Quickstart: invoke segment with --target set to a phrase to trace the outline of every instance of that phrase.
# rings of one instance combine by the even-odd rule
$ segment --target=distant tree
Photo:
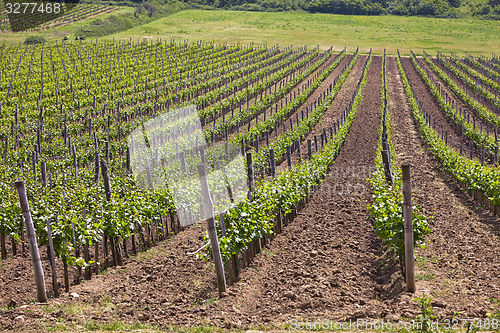
[[[30,36],[25,39],[24,44],[29,45],[44,44],[46,41],[44,37],[40,36]]]

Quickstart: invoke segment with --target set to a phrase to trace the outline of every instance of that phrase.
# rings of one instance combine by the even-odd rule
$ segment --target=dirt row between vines
[[[311,112],[311,104],[317,101],[318,97],[323,95],[323,92],[327,90],[329,85],[333,83],[335,79],[353,56],[353,55],[346,54],[346,55],[328,77],[322,82],[299,108],[284,120],[288,131],[290,128],[289,119],[292,119],[294,126],[297,126],[296,119],[296,115],[299,115],[300,122],[301,120],[302,111],[304,114],[304,119],[306,119],[306,107],[309,108],[309,112]],[[275,128],[278,130],[276,132],[273,128],[270,132],[269,137],[269,141],[283,134],[283,127],[281,124]],[[305,79],[299,84],[296,86],[298,87],[309,80],[313,81],[314,75],[319,75],[322,73],[317,71]],[[259,147],[266,146],[266,140],[264,136],[259,141]],[[293,89],[288,95],[288,100],[290,101],[293,91]],[[328,67],[324,65],[322,65],[322,71]],[[270,110],[267,108],[266,112]],[[280,103],[276,103],[277,106]],[[327,61],[329,62],[331,58]]]
[[[227,295],[219,300],[213,264],[185,254],[201,248],[206,227],[202,223],[192,226],[150,250],[126,261],[122,267],[109,269],[107,273],[74,287],[57,299],[51,299],[48,305],[26,305],[0,311],[0,331],[17,329],[43,331],[62,323],[68,328],[79,330],[90,322],[94,324],[119,322],[152,324],[162,327],[200,325],[213,325],[230,330],[255,328],[260,325],[284,327],[293,317],[304,320],[325,319],[331,320],[367,318],[393,320],[416,317],[419,312],[418,305],[413,299],[427,291],[441,303],[433,303],[439,316],[448,316],[451,311],[461,311],[462,317],[469,315],[484,316],[493,304],[486,304],[488,296],[500,298],[495,272],[498,268],[498,220],[479,209],[440,172],[438,163],[427,151],[412,120],[393,60],[389,60],[389,82],[395,147],[399,161],[408,160],[414,165],[423,166],[413,168],[415,201],[436,217],[431,222],[430,243],[425,251],[418,251],[417,256],[427,259],[426,265],[418,265],[417,274],[434,274],[434,279],[417,281],[417,294],[407,294],[398,266],[390,259],[382,242],[373,232],[366,205],[372,201],[372,190],[366,179],[373,168],[380,120],[381,57],[374,56],[363,93],[363,98],[345,144],[320,189],[295,219],[258,254],[249,268],[243,269],[237,282],[228,289]],[[35,298],[30,260],[19,256],[0,262],[0,287],[2,299],[13,298],[19,305]],[[336,109],[331,107],[325,117],[329,117]]]
[[[380,278],[383,272],[378,257],[383,254],[384,247],[372,231],[370,223],[366,220],[367,214],[365,203],[370,200],[371,194],[365,175],[348,173],[345,178],[336,170],[363,166],[367,168],[373,166],[376,144],[380,110],[381,58],[375,57],[370,68],[362,102],[348,137],[330,173],[312,199],[291,223],[271,243],[264,253],[256,258],[254,265],[243,273],[239,282],[228,292],[228,296],[220,301],[220,309],[212,307],[207,314],[213,324],[230,328],[248,328],[262,324],[285,324],[295,317],[310,320],[317,318],[334,319],[351,318],[381,318],[391,313],[390,302],[375,301],[375,296],[386,287],[386,281]],[[349,181],[367,189],[356,193],[336,192],[336,185],[344,184]],[[224,312],[224,320],[215,317]]]
[[[21,245],[18,244],[18,255],[12,256],[12,248],[9,241],[7,245],[8,258],[0,264],[0,290],[3,290],[0,294],[0,307],[16,304],[30,303],[34,300],[36,292],[35,285],[30,282],[35,280],[29,259],[29,248],[26,246],[24,257],[21,253]],[[45,246],[39,246],[43,269],[45,274],[45,283],[48,295],[53,297],[52,278],[52,273],[47,253]],[[56,260],[56,269],[60,290],[64,289],[63,270],[63,265],[61,260]],[[70,293],[75,290],[77,275],[76,270],[70,268],[69,273]],[[94,247],[90,247],[90,260],[94,260]],[[130,253],[132,247],[130,239],[126,244]],[[306,79],[310,79],[319,72],[316,71]],[[319,54],[313,61],[320,59]],[[130,261],[124,257],[125,263]],[[93,267],[93,273],[95,277],[95,267]],[[110,258],[110,266],[112,263],[112,258]],[[102,262],[102,252],[100,252]],[[319,95],[319,92],[313,96]],[[332,55],[331,59],[336,55]]]
[[[292,316],[310,314],[325,311],[337,317],[344,317],[356,312],[358,317],[379,317],[390,313],[372,302],[377,284],[374,280],[379,266],[375,253],[381,255],[381,243],[365,221],[367,214],[364,204],[371,196],[367,183],[362,179],[355,179],[367,189],[358,197],[342,193],[332,194],[319,192],[293,222],[271,242],[268,248],[256,257],[253,267],[243,270],[239,281],[229,289],[227,297],[217,301],[217,293],[215,275],[211,264],[187,255],[186,252],[195,250],[203,244],[204,226],[200,224],[187,229],[152,250],[127,261],[123,267],[109,270],[106,275],[101,275],[72,288],[73,295],[66,293],[46,306],[27,305],[3,313],[0,319],[1,326],[7,329],[25,327],[40,327],[40,322],[50,325],[65,318],[84,325],[86,321],[105,322],[116,320],[127,322],[143,321],[151,324],[168,325],[191,325],[205,323],[226,327],[249,327],[263,323],[278,322]],[[380,57],[373,60],[359,113],[338,160],[340,168],[355,164],[369,167],[373,161],[379,119]],[[15,267],[8,264],[7,271],[25,272],[21,279],[17,279],[16,285],[31,284],[29,260],[22,258]],[[321,189],[334,188],[337,183],[346,181],[330,175]],[[75,317],[66,310],[69,306],[78,307],[81,314]],[[2,274],[3,286],[12,281],[11,276]],[[363,304],[371,310],[354,311]],[[27,300],[16,298],[19,303]]]
[[[308,150],[308,140],[312,140],[312,151],[315,152],[314,137],[315,135],[318,139],[318,149],[321,149],[321,134],[325,128],[328,138],[330,134],[329,128],[334,126],[338,119],[339,121],[341,115],[348,107],[358,83],[358,80],[363,76],[363,67],[367,60],[368,56],[364,55],[360,55],[357,60],[350,73],[339,92],[333,101],[328,110],[325,114],[321,122],[311,130],[301,143],[301,152],[303,160],[307,158]],[[293,165],[298,162],[298,150],[293,156]],[[284,167],[287,166],[287,162],[285,160],[280,167]]]
[[[418,99],[422,104],[426,112],[430,114],[432,125],[436,120],[436,128],[438,126],[449,135],[453,136],[453,147],[459,151],[460,147],[460,140],[464,141],[464,147],[467,147],[467,150],[463,150],[468,152],[468,148],[470,139],[461,133],[460,127],[454,124],[452,120],[442,111],[435,97],[433,96],[425,82],[416,70],[413,64],[409,58],[403,57],[402,60],[402,64],[406,70]],[[419,58],[419,64],[425,69],[426,67],[432,75],[430,68],[427,68],[425,61]],[[473,156],[479,158],[480,156],[475,149],[473,152]]]
[[[426,215],[434,218],[429,220],[431,232],[426,238],[426,249],[420,249],[416,251],[417,296],[427,295],[433,298],[433,310],[440,320],[451,317],[457,312],[460,319],[471,318],[485,318],[486,314],[492,312],[494,304],[490,298],[500,299],[500,281],[498,274],[500,267],[500,219],[480,207],[459,188],[456,182],[440,169],[440,162],[435,158],[419,132],[418,124],[414,121],[400,77],[395,58],[389,58],[388,63],[388,75],[390,106],[393,128],[393,142],[399,167],[402,162],[407,161],[411,163],[413,204],[422,206]],[[429,90],[420,89],[418,94],[424,108],[429,112],[437,114],[436,105]],[[418,81],[417,73],[408,71],[412,82]],[[407,66],[409,59],[402,59]]]
[[[307,139],[315,135],[311,133],[320,133],[326,125],[333,126],[333,118],[337,119],[337,115],[340,111],[333,107],[335,106],[339,100],[351,98],[348,96],[352,96],[352,91],[350,94],[348,88],[351,81],[355,80],[355,77],[361,75],[362,65],[359,65],[361,59],[366,59],[366,56],[360,56],[348,77],[339,91],[334,101],[327,112],[323,115],[323,120],[313,128],[304,140],[301,141],[301,154],[303,160],[308,160],[307,156],[308,152],[307,147]],[[296,115],[299,115],[299,119],[301,119],[301,112],[304,112],[304,120],[306,120],[306,107],[309,107],[309,112],[312,112],[311,109],[312,104],[328,89],[329,85],[334,83],[335,79],[341,74],[341,72],[353,57],[352,55],[347,55],[342,61],[316,91],[306,101],[289,119],[296,119]],[[285,157],[280,163],[277,163],[277,170],[278,172],[288,168],[288,164]],[[292,166],[298,163],[298,149],[291,153],[292,162]],[[278,126],[278,133],[283,134],[283,126]],[[287,130],[290,130],[289,122],[286,122]],[[321,148],[320,141],[317,146]]]

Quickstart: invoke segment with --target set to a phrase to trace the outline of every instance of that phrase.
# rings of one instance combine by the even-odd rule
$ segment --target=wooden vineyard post
[[[95,260],[95,272],[97,276],[99,273],[100,266],[99,259],[99,250],[100,242],[97,241],[94,245],[95,253],[94,262]]]
[[[50,261],[52,270],[52,279],[53,285],[54,297],[59,297],[59,292],[57,278],[55,262],[55,256],[53,242],[51,230],[51,225],[50,220],[47,220],[47,228],[49,244]]]
[[[271,148],[269,149],[270,163],[271,176],[274,178],[276,174],[276,164],[274,150],[275,149]]]
[[[73,243],[75,251],[75,257],[78,258],[80,254],[79,246],[77,246],[76,239],[76,235],[73,221],[71,221],[71,225],[73,233]],[[76,283],[76,284],[80,284],[81,274],[81,266],[79,266],[75,269],[77,270]]]
[[[391,184],[392,184],[393,178],[392,179],[392,174],[390,166],[390,154],[388,150],[384,150],[382,151],[382,155],[383,161],[385,174],[387,181]]]
[[[219,245],[217,235],[215,224],[213,205],[209,190],[206,171],[205,164],[198,164],[198,170],[199,178],[201,185],[201,189],[203,205],[204,210],[207,221],[207,226],[209,237],[211,242],[212,252],[214,260],[218,282],[219,295],[221,298],[222,293],[226,291],[226,283],[223,264]]]
[[[90,258],[88,240],[85,240],[84,249],[84,258],[87,265],[90,260]],[[85,280],[90,280],[91,278],[91,273],[90,266],[87,266],[84,272],[84,276]],[[84,207],[82,214],[83,219],[84,219],[85,227],[87,230],[87,225],[86,218],[87,212],[85,208]]]
[[[34,229],[28,202],[24,180],[14,182],[18,192],[22,215],[24,219],[27,237],[29,245],[35,278],[35,282],[37,290],[37,298],[38,302],[43,303],[47,302],[47,297],[45,287],[44,275],[39,253]]]
[[[406,162],[402,164],[403,190],[403,200],[404,198],[403,207],[404,228],[405,238],[405,263],[406,277],[407,291],[414,293],[415,291],[414,255],[414,241],[412,219],[412,210],[411,187],[411,183],[410,164]]]
[[[117,257],[118,258],[116,249],[116,245],[113,237],[110,236],[109,238],[111,249],[111,251],[113,262],[115,266],[119,266]]]
[[[290,146],[288,146],[286,152],[286,157],[288,166],[291,170],[292,166],[291,151],[291,150]]]
[[[132,250],[132,252],[135,256],[137,253],[136,245],[135,236],[135,231],[134,231],[131,236]]]
[[[107,201],[110,201],[112,197],[112,193],[109,175],[108,173],[108,169],[107,165],[105,161],[101,160],[101,169],[105,191]],[[115,265],[122,266],[122,256],[119,243],[115,241],[111,236],[110,238],[110,242],[112,249],[112,253]]]
[[[103,262],[104,264],[103,269],[106,270],[109,266],[109,261],[108,256],[109,252],[108,251],[107,237],[104,233],[103,238],[102,244],[103,250]]]
[[[0,234],[0,242],[1,254],[1,258],[2,260],[6,259],[7,255],[5,241],[5,235],[2,231]]]
[[[66,262],[66,258],[64,258],[63,261],[63,271],[64,277],[65,291],[68,292],[69,292],[69,284],[68,267]]]
[[[231,286],[234,282],[234,276],[235,278],[234,270],[233,257],[231,257],[226,263],[226,269],[228,270],[229,278],[229,283]],[[221,227],[222,234],[225,238],[226,234],[224,219],[224,215],[225,214],[221,213],[219,215]]]
[[[283,219],[282,210],[280,209],[278,213],[277,220],[278,229],[278,233],[281,233],[283,230]]]
[[[252,153],[248,152],[247,155],[247,166],[248,186],[248,199],[251,200],[251,192],[253,191],[254,185],[254,175],[253,168]]]

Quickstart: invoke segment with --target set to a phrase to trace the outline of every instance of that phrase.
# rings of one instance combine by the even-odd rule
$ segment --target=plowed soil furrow
[[[286,97],[289,101],[294,91],[297,91],[298,87],[302,87],[302,84],[316,75],[320,69],[324,67],[324,63],[319,68],[308,76],[308,77],[301,82],[297,83],[286,95],[275,103],[280,104],[282,99],[284,104]],[[242,109],[253,106],[260,98],[260,93],[261,91],[264,97],[275,92],[267,87],[260,90],[256,97],[249,99],[248,104],[246,102],[242,104]],[[248,127],[248,119],[244,119],[240,124],[238,134],[235,127],[228,128],[229,138],[231,138],[241,133],[246,132]],[[228,111],[224,114],[226,118],[231,118],[231,115],[238,114],[240,109],[235,106],[233,111]],[[291,77],[294,72],[297,76],[308,67],[305,65],[284,77]],[[204,130],[209,130],[213,128],[213,116],[209,119],[208,119]],[[258,116],[259,121],[263,121],[264,113],[262,109],[257,116],[253,115],[250,122],[255,121],[254,119]],[[308,64],[311,65],[322,59],[322,54],[318,54],[317,56],[310,60]],[[218,112],[216,121],[218,125],[222,122],[223,116],[221,112]],[[274,73],[260,79],[255,83],[260,83],[269,78],[269,76],[276,74]],[[225,140],[224,135],[220,135],[213,139],[219,141]],[[332,55],[326,62],[338,55],[333,53]],[[284,82],[285,78],[283,78],[277,83],[278,87],[280,82]],[[232,94],[224,99],[230,100]],[[267,108],[265,112],[269,113]],[[307,53],[304,57],[308,57]],[[239,91],[242,92],[244,88]],[[216,103],[220,105],[220,102]]]
[[[461,134],[459,127],[453,123],[453,121],[448,118],[441,109],[439,105],[426,84],[416,70],[413,65],[410,59],[406,57],[402,57],[401,60],[409,78],[413,85],[414,90],[425,111],[431,115],[431,119],[432,125],[436,120],[436,129],[438,125],[441,130],[446,132],[448,136],[452,135],[454,148],[458,150],[460,149],[460,140],[464,141],[464,147],[468,147],[471,140],[466,136]],[[477,151],[473,148],[473,157],[480,158],[480,156]],[[421,65],[425,61],[420,61]]]
[[[318,142],[318,149],[321,149],[321,142],[320,137],[325,127],[328,138],[330,134],[329,127],[332,127],[339,120],[342,113],[349,105],[357,85],[359,79],[363,74],[363,67],[367,58],[366,54],[358,57],[357,62],[352,69],[351,72],[326,113],[324,114],[321,122],[315,126],[307,136],[301,143],[301,152],[303,160],[307,158],[308,150],[308,145],[307,140],[312,140],[312,151],[315,152],[314,137],[316,135]],[[298,150],[293,153],[292,165],[298,162]],[[285,160],[279,167],[287,167],[287,162]]]
[[[96,328],[98,324],[107,324],[106,329],[118,323],[157,325],[163,329],[183,330],[184,326],[203,325],[200,331],[216,330],[212,325],[231,331],[256,328],[261,325],[282,327],[294,319],[301,321],[375,319],[395,322],[420,315],[420,308],[413,298],[427,294],[434,298],[432,308],[441,323],[458,311],[458,318],[486,318],[496,304],[489,298],[500,299],[500,218],[481,208],[444,173],[422,138],[412,115],[400,77],[395,58],[388,58],[389,111],[392,119],[392,137],[397,159],[393,168],[400,167],[401,162],[410,162],[412,166],[413,202],[422,206],[426,215],[434,218],[430,220],[431,234],[426,237],[427,248],[416,251],[417,293],[407,293],[400,268],[378,236],[374,233],[366,205],[372,202],[372,188],[366,180],[374,169],[380,122],[382,58],[374,55],[370,66],[361,102],[345,143],[320,188],[293,220],[256,255],[250,266],[242,269],[235,283],[219,298],[214,265],[186,253],[195,251],[204,245],[205,224],[201,223],[188,227],[149,250],[125,260],[123,266],[110,268],[102,274],[71,288],[69,293],[63,291],[58,299],[50,298],[48,305],[34,305],[35,291],[33,272],[29,255],[10,257],[0,262],[0,307],[14,301],[14,307],[0,310],[0,331],[28,330],[41,331],[64,327],[76,331]],[[458,135],[447,121],[408,58],[402,58],[403,64],[425,109],[458,141]],[[337,118],[350,101],[366,57],[361,55],[349,78],[325,116],[325,120],[311,132],[312,136]],[[50,270],[44,247],[42,256],[47,292],[52,292]],[[62,263],[57,261],[59,280],[62,288]],[[334,72],[326,80],[334,80]]]
[[[308,107],[310,113],[312,104],[317,101],[318,97],[323,95],[324,93],[340,74],[342,70],[349,62],[353,55],[347,55],[337,67],[323,82],[315,91],[298,109],[295,113],[291,115],[288,119],[292,119],[294,128],[297,126],[296,117],[299,116],[299,122],[302,122],[302,112],[304,115],[304,120],[306,120],[306,107]],[[307,140],[304,146],[304,140],[301,144],[302,148],[302,157],[306,160],[307,152]],[[277,127],[277,132],[273,132],[272,138],[274,139],[276,134],[281,136],[284,132],[282,124]],[[286,159],[283,159],[280,164],[277,160],[277,170],[288,167]],[[330,109],[324,116],[325,121],[331,121],[331,113],[334,109]],[[298,159],[298,150],[292,153],[294,164]],[[290,125],[289,121],[285,121],[286,130],[290,131]],[[359,63],[360,59],[358,59],[355,68],[359,67]],[[260,143],[265,144],[267,140],[263,139]]]
[[[294,86],[285,96],[272,105],[273,109],[273,113],[276,112],[276,105],[281,106],[281,102],[285,108],[285,101],[290,102],[293,98],[294,91],[299,94],[298,88],[300,88],[300,92],[304,91],[302,85],[308,82],[308,81],[313,82],[316,76],[320,75],[322,71],[326,68],[326,65],[333,59],[338,56],[338,54],[334,54],[326,60],[320,67]],[[266,114],[268,119],[272,109],[268,108],[259,113],[258,118],[259,123],[264,121],[264,113]],[[327,79],[314,91],[308,101],[314,96],[319,96],[319,91],[323,92],[325,82],[329,79]],[[335,70],[338,71],[340,67],[345,65],[351,56],[347,55],[342,60]],[[244,133],[248,131],[248,123],[246,120],[239,130],[239,133]],[[259,147],[263,147],[267,144],[265,138],[261,138],[259,141]],[[276,135],[274,129],[269,130],[270,140]],[[232,130],[233,134],[228,137],[231,138],[238,135],[233,128]],[[253,127],[257,122],[253,117],[250,126]],[[278,126],[278,136],[284,130]],[[320,59],[320,55],[317,56],[311,64]],[[299,110],[306,109],[303,105]],[[295,118],[295,113],[290,116]],[[274,92],[269,92],[269,94],[274,94]],[[307,102],[303,104],[307,106]],[[289,117],[284,120],[289,120]],[[254,98],[253,102],[255,102]]]
[[[367,173],[363,174],[360,170],[373,168],[380,116],[381,57],[374,57],[368,73],[367,84],[363,92],[363,98],[349,135],[335,164],[319,190],[294,221],[284,228],[284,232],[275,238],[264,253],[256,258],[253,269],[246,270],[241,279],[229,292],[229,296],[220,301],[221,310],[231,326],[246,326],[270,322],[285,322],[294,317],[339,319],[344,318],[377,318],[389,315],[402,289],[401,278],[391,285],[391,277],[398,269],[394,267],[382,268],[379,256],[383,255],[385,248],[366,220],[368,214],[365,204],[371,200],[371,189],[366,181]],[[337,185],[344,186],[350,182],[351,186],[342,192]],[[391,289],[391,296],[384,295],[385,288]],[[211,318],[216,312],[209,312]],[[356,170],[355,176],[351,170]]]
[[[392,120],[393,142],[398,163],[411,162],[412,190],[412,202],[423,207],[426,215],[434,217],[430,221],[431,232],[426,238],[427,247],[416,251],[417,260],[416,269],[416,296],[429,295],[434,298],[433,309],[438,318],[451,318],[456,310],[462,318],[483,318],[492,308],[489,298],[499,299],[500,295],[500,281],[498,277],[500,248],[499,218],[480,208],[465,194],[459,189],[456,183],[445,173],[440,170],[440,162],[434,157],[420,133],[409,106],[399,73],[395,58],[389,58],[388,63],[389,97],[390,101],[389,108]]]
[[[474,110],[470,107],[460,98],[448,87],[437,76],[435,72],[431,70],[430,66],[422,59],[421,63],[422,63],[425,68],[427,68],[432,75],[435,83],[439,82],[439,84],[452,100],[454,100],[456,104],[456,109],[462,108],[462,110],[466,110],[470,115],[471,122],[473,114],[477,116]],[[431,59],[435,65],[436,65],[446,74],[452,79],[454,79],[459,87],[471,97],[477,101],[478,103],[483,104],[483,97],[476,93],[469,87],[466,88],[462,80],[458,78],[450,71],[437,59],[431,57]],[[495,108],[489,101],[485,99],[484,107],[494,114],[496,114]],[[482,120],[479,118],[477,118],[477,122],[478,129],[481,121],[486,126],[493,128],[490,123],[486,120]],[[457,67],[451,61],[450,63],[454,66],[460,71],[467,75],[468,73]],[[484,127],[484,132],[486,129]]]
[[[80,308],[85,320],[112,321],[114,317],[123,320],[146,320],[152,323],[159,323],[162,317],[172,325],[180,318],[179,322],[189,323],[191,316],[186,314],[192,311],[192,307],[217,295],[217,282],[212,264],[185,253],[195,251],[205,244],[202,240],[206,230],[206,225],[200,223],[188,228],[147,252],[143,252],[133,258],[124,260],[124,266],[111,268],[104,274],[93,276],[91,281],[83,282],[78,285],[72,285],[69,293],[64,292],[64,285],[60,286],[61,296],[56,299],[49,299],[50,307],[33,307],[35,314],[25,313],[23,308],[17,308],[0,314],[0,329],[11,330],[22,325],[37,327],[36,320],[42,317],[48,322],[59,320],[72,320],[72,315],[57,309],[73,305]],[[4,282],[12,281],[16,283],[2,283],[1,301],[3,305],[12,300],[19,304],[32,302],[36,294],[33,272],[28,258],[17,257],[4,260],[0,272]],[[52,290],[49,263],[44,261],[45,280],[47,292],[51,294]],[[26,320],[20,323],[14,320],[21,312]],[[108,311],[101,311],[107,305],[114,304]],[[62,272],[58,271],[60,284]]]

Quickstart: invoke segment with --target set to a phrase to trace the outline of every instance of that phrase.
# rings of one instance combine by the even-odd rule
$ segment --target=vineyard
[[[434,313],[441,318],[476,318],[499,322],[500,186],[499,153],[500,97],[500,58],[450,53],[387,56],[355,51],[303,47],[159,41],[110,43],[84,42],[43,46],[0,46],[0,253],[0,328],[7,330],[26,328],[102,329],[117,322],[130,328],[205,325],[222,329],[248,328],[272,324],[285,329],[292,318],[325,318],[336,320],[416,318],[420,313],[415,297],[431,296]],[[402,163],[411,164],[413,236],[416,253],[416,294],[406,293],[403,185]],[[205,165],[227,288],[223,293],[213,265],[220,251],[213,251],[206,228],[207,211],[200,193],[199,164]],[[40,306],[30,255],[32,239],[39,250],[47,297]],[[26,209],[21,210],[22,183],[25,187],[35,237],[26,228]],[[80,14],[73,13],[62,20],[76,20]]]
[[[38,31],[56,27],[62,27],[75,22],[86,19],[90,17],[105,13],[110,13],[119,7],[99,4],[80,4],[71,8],[67,8],[63,15],[54,19],[46,19],[47,22],[33,28],[25,29],[16,29],[16,31]],[[0,32],[11,32],[12,30],[7,14],[7,10],[3,2],[0,5]],[[21,27],[22,23],[15,23]]]

